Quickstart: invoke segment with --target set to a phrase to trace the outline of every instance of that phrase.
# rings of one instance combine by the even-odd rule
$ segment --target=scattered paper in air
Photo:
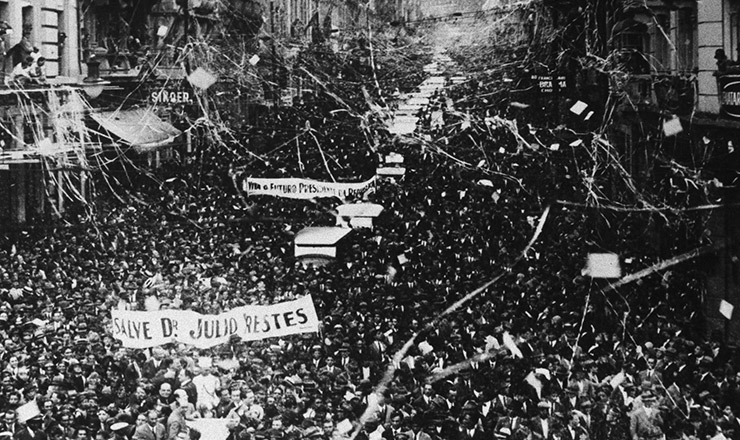
[[[423,341],[417,345],[422,354],[425,355],[431,353],[434,349],[427,341]]]
[[[511,353],[513,357],[519,358],[523,358],[523,354],[514,341],[512,337],[508,332],[504,332],[502,339],[503,339],[503,344]]]
[[[677,117],[672,117],[674,118],[664,121],[663,125],[663,129],[665,136],[670,137],[678,134],[682,132],[683,128],[679,118]]]
[[[534,372],[530,372],[528,376],[525,379],[526,382],[534,388],[539,398],[540,396],[541,398],[541,394],[543,386],[542,382],[535,376]]]
[[[33,400],[17,408],[16,412],[17,414],[18,420],[20,423],[24,423],[29,420],[33,418],[42,415],[35,400]]]
[[[733,314],[734,306],[726,300],[722,300],[720,304],[719,312],[727,319],[731,319]]]
[[[589,106],[585,102],[578,100],[570,109],[571,112],[577,115],[581,115],[586,109]]]
[[[217,80],[215,76],[203,69],[204,68],[199,67],[188,76],[188,82],[195,87],[205,90],[215,84]]]
[[[351,422],[347,419],[345,419],[338,423],[336,427],[337,431],[341,434],[345,434],[351,431],[353,427]]]
[[[593,278],[621,278],[621,268],[618,254],[611,253],[590,253],[587,258],[587,264],[585,270],[585,274]]]
[[[625,381],[626,377],[624,371],[620,371],[618,374],[614,375],[612,379],[610,380],[610,384],[613,389],[615,389]]]
[[[547,380],[551,380],[551,374],[549,370],[545,368],[538,368],[533,372],[536,374],[541,375],[547,379]]]

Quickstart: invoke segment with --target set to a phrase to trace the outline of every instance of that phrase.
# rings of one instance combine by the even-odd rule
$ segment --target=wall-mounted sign
[[[718,77],[718,87],[721,112],[725,115],[735,119],[740,119],[740,74],[725,74]]]
[[[182,90],[178,90],[160,89],[162,90],[152,91],[149,98],[152,104],[157,105],[162,105],[181,104],[185,105],[194,104],[192,91]]]
[[[532,79],[534,83],[538,88],[541,93],[554,93],[559,90],[564,90],[566,87],[566,77],[563,75],[556,76],[554,75],[532,75]]]

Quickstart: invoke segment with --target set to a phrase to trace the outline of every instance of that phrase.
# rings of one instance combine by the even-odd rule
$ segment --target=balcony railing
[[[611,91],[622,98],[622,105],[638,111],[650,110],[659,111],[665,111],[679,115],[689,114],[694,110],[695,96],[695,78],[691,76],[666,74],[627,74],[619,77],[613,77],[610,83]]]

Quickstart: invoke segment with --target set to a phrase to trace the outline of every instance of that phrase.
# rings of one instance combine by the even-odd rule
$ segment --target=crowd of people
[[[603,292],[604,283],[580,274],[586,253],[603,247],[603,214],[559,206],[555,200],[581,200],[589,196],[581,170],[594,163],[587,149],[532,148],[536,139],[547,145],[559,134],[528,129],[515,134],[505,118],[516,117],[523,128],[529,115],[514,115],[480,90],[491,85],[475,82],[436,93],[430,106],[420,111],[422,123],[413,137],[395,138],[377,127],[378,145],[351,127],[358,120],[337,110],[335,97],[323,96],[305,106],[261,115],[260,132],[267,141],[248,143],[250,154],[213,148],[163,168],[160,183],[138,182],[123,204],[111,196],[102,202],[96,218],[44,231],[31,230],[5,236],[0,254],[1,407],[3,414],[0,436],[27,439],[143,439],[210,438],[215,434],[188,428],[188,422],[203,418],[228,419],[229,439],[481,440],[486,439],[677,439],[740,438],[740,379],[737,354],[719,337],[705,338],[700,323],[697,266],[688,262],[681,272],[650,277],[615,292]],[[311,294],[322,322],[321,332],[254,342],[235,340],[208,351],[174,344],[143,350],[124,348],[109,332],[111,309],[171,308],[216,313],[249,304],[271,304]],[[307,266],[292,256],[292,237],[304,226],[333,225],[336,200],[301,201],[243,195],[234,183],[242,175],[363,181],[373,175],[384,154],[394,152],[404,155],[405,177],[382,180],[364,198],[386,207],[374,228],[353,230],[334,263]],[[622,252],[625,272],[648,267],[659,255],[645,249],[640,214],[624,215],[614,227],[610,250]],[[444,311],[469,292],[500,274],[500,280],[453,311]],[[521,256],[547,206],[552,207],[537,242]],[[37,404],[40,415],[18,421],[30,401]],[[429,114],[444,111],[445,126],[430,127]]]

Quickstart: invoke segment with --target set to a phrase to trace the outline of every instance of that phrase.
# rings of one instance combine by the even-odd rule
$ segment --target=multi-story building
[[[11,31],[2,37],[6,52],[11,48],[23,40],[39,50],[42,55],[47,59],[47,73],[50,78],[63,77],[76,79],[80,72],[77,35],[78,31],[77,0],[42,0],[30,2],[26,1],[10,1],[0,2],[0,19],[6,23]],[[4,68],[7,73],[12,69],[11,60],[4,60]]]
[[[0,197],[10,209],[0,213],[0,224],[22,224],[55,214],[60,216],[71,201],[84,201],[88,195],[89,171],[95,171],[95,165],[85,161],[89,149],[134,152],[134,159],[154,167],[170,156],[175,146],[191,151],[191,131],[181,134],[188,116],[199,112],[193,87],[186,76],[198,67],[206,67],[224,84],[239,83],[242,98],[259,105],[277,105],[296,95],[303,78],[291,78],[291,66],[300,51],[318,42],[327,50],[338,50],[373,25],[377,15],[374,2],[363,0],[109,0],[0,0],[0,50],[3,54],[4,81],[22,58],[44,56],[48,82],[25,87],[0,86]],[[238,50],[245,68],[230,70],[243,73],[240,78],[229,77],[211,54],[226,50]],[[251,94],[249,80],[254,82]]]
[[[716,257],[710,258],[703,299],[707,333],[722,331],[728,338],[740,335],[740,318],[728,319],[720,313],[720,303],[724,300],[737,307],[740,301],[740,227],[735,220],[739,214],[740,193],[737,184],[740,151],[735,151],[740,142],[740,68],[736,68],[740,57],[740,4],[730,0],[625,0],[609,11],[598,11],[581,26],[590,26],[589,41],[568,41],[572,52],[578,52],[577,44],[591,44],[591,52],[607,62],[597,74],[593,71],[581,75],[581,83],[571,91],[570,99],[580,99],[608,115],[605,119],[596,118],[591,121],[591,129],[607,119],[610,139],[625,160],[623,164],[637,186],[660,173],[670,175],[670,163],[682,164],[687,179],[699,178],[715,206],[705,206],[696,211],[704,213],[705,231],[712,241],[727,244]],[[656,243],[667,255],[680,246],[674,237],[662,237],[657,233]],[[548,1],[559,17],[566,17],[573,2]],[[612,114],[604,106],[607,97],[620,103]],[[604,82],[603,72],[610,72],[607,94],[599,92]],[[689,193],[678,184],[675,197]]]

